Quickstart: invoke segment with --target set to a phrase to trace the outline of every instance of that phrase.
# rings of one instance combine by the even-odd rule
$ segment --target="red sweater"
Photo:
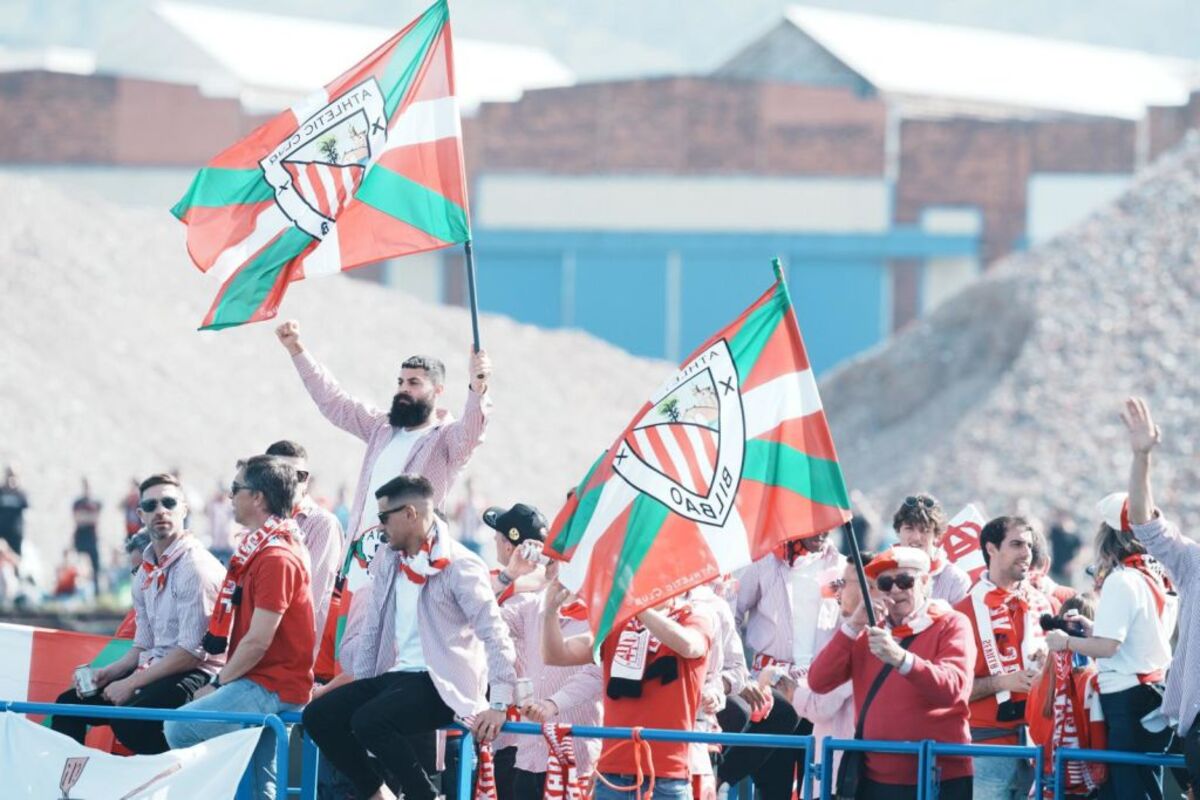
[[[970,744],[968,704],[976,655],[970,623],[961,613],[952,611],[936,619],[930,628],[917,635],[909,649],[915,658],[911,670],[903,676],[897,668],[888,675],[866,714],[863,738],[869,740],[916,741],[927,739],[952,743]],[[840,629],[812,663],[807,677],[813,692],[826,693],[852,679],[856,705],[866,694],[884,664],[869,652],[865,630],[854,641]],[[916,785],[916,756],[870,753],[865,760],[868,779],[887,784]],[[940,757],[938,761],[944,781],[973,774],[969,757]]]

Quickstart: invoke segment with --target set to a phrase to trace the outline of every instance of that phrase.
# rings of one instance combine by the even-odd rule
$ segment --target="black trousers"
[[[436,730],[450,723],[454,717],[453,711],[442,701],[428,674],[424,672],[390,672],[373,678],[358,680],[329,692],[305,708],[302,718],[306,730],[327,758],[352,782],[359,797],[370,798],[385,781],[394,792],[402,791],[406,800],[433,800],[438,793],[435,784]]]
[[[493,759],[498,800],[514,800],[513,785],[517,747],[514,745],[495,751]]]
[[[543,800],[546,778],[546,772],[535,773],[516,768],[513,771],[513,797],[517,800]]]
[[[1100,694],[1101,707],[1104,713],[1108,739],[1107,750],[1143,753],[1164,753],[1173,737],[1170,728],[1153,734],[1142,727],[1140,719],[1161,704],[1161,696],[1149,685],[1139,685],[1123,691]],[[1155,767],[1109,764],[1108,779],[1101,788],[1100,797],[1115,800],[1163,800],[1163,771],[1161,767]]]
[[[100,575],[101,567],[98,549],[98,539],[95,530],[77,529],[74,535],[74,549],[80,553],[87,556],[91,564],[93,576],[92,576],[96,597],[100,592]]]
[[[163,722],[154,720],[131,720],[55,715],[51,719],[51,728],[83,743],[89,726],[109,725],[122,745],[137,754],[158,754],[170,750],[163,734]],[[176,709],[191,701],[197,690],[209,682],[209,674],[197,669],[164,677],[141,688],[125,707]],[[56,703],[110,707],[114,706],[101,693],[89,698],[80,698],[73,688],[63,693],[56,699]]]
[[[803,750],[783,748],[726,747],[717,774],[719,781],[733,785],[750,775],[762,800],[787,800],[791,798],[794,772]],[[764,719],[756,723],[750,721],[750,706],[744,698],[732,695],[727,697],[725,708],[717,714],[718,722],[724,732],[805,735],[813,730],[810,722],[800,719],[790,701],[777,691],[773,693],[774,703],[772,710]]]
[[[864,778],[856,796],[856,800],[916,800],[916,785],[900,785],[880,783]],[[963,777],[941,781],[938,787],[937,796],[938,800],[971,800],[973,793],[973,776]]]

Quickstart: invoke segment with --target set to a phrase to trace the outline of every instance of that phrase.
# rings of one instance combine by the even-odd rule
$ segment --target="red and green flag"
[[[699,347],[649,400],[581,482],[551,528],[549,550],[565,560],[560,579],[586,602],[597,644],[636,613],[766,555],[781,542],[830,530],[850,520],[848,493],[781,269],[776,265],[776,284],[731,324]]]
[[[332,592],[331,601],[314,668],[315,676],[326,683],[342,671],[338,659],[352,601],[354,594],[367,586],[370,581],[367,570],[377,550],[383,543],[386,536],[381,526],[374,526],[351,540]]]
[[[187,225],[187,249],[197,268],[221,281],[221,288],[201,327],[215,329],[274,318],[289,282],[318,275],[332,274],[384,259],[447,247],[470,239],[459,113],[454,90],[451,31],[446,0],[438,0],[417,19],[319,92],[267,122],[216,157],[200,171],[172,213]]]

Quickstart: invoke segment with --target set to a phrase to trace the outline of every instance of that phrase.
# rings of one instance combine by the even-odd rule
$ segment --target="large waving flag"
[[[331,601],[314,668],[316,678],[327,682],[342,671],[338,660],[352,601],[354,594],[367,586],[370,581],[367,570],[376,552],[386,539],[386,535],[381,526],[375,526],[368,529],[352,540],[348,548],[333,589]]]
[[[223,284],[201,327],[215,329],[274,318],[288,283],[309,276],[335,273],[380,260],[444,247],[470,239],[458,109],[454,91],[451,33],[446,0],[438,0],[422,15],[323,90],[266,123],[216,157],[197,174],[188,191],[171,212],[187,225],[188,252],[198,268]]]
[[[775,285],[730,325],[704,344],[662,385],[586,476],[558,516],[550,535],[549,552],[567,560],[559,578],[586,602],[597,643],[635,613],[768,554],[780,542],[833,529],[850,519],[848,494],[784,280],[777,263]]]

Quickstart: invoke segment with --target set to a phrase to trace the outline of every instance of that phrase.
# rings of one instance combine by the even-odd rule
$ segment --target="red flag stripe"
[[[669,426],[670,432],[683,455],[686,463],[685,467],[690,472],[695,492],[702,495],[707,494],[709,485],[708,477],[711,467],[705,467],[701,463],[692,440],[688,434],[688,429],[696,427],[692,425],[676,424]]]
[[[830,460],[838,460],[824,411],[818,411],[801,417],[784,420],[776,427],[760,435],[755,439],[786,444],[812,457]]]
[[[351,201],[337,219],[339,228],[344,229],[351,226],[368,234],[354,237],[344,236],[339,238],[343,270],[379,261],[381,252],[402,250],[408,255],[452,246],[426,233],[371,206],[361,202]]]
[[[462,167],[461,142],[458,138],[446,137],[435,141],[406,145],[385,151],[379,158],[377,163],[421,185],[436,191],[462,208],[466,208],[466,189],[461,178],[465,173]]]
[[[189,255],[202,272],[207,272],[231,243],[240,242],[254,231],[259,215],[274,205],[274,200],[250,205],[233,205],[213,207],[193,206],[185,214],[183,220],[188,226],[187,246]]]
[[[792,372],[810,368],[809,363],[793,313],[787,313],[779,322],[775,330],[768,339],[748,375],[741,381],[741,392],[745,394],[777,377],[783,372]]]
[[[838,508],[817,503],[789,490],[766,485],[749,479],[743,479],[740,484],[737,497],[737,512],[742,515],[745,528],[750,536],[751,559],[758,559],[770,553],[776,545],[800,531],[822,532],[836,528],[842,524],[844,512]],[[757,509],[757,513],[748,516],[745,509]]]

